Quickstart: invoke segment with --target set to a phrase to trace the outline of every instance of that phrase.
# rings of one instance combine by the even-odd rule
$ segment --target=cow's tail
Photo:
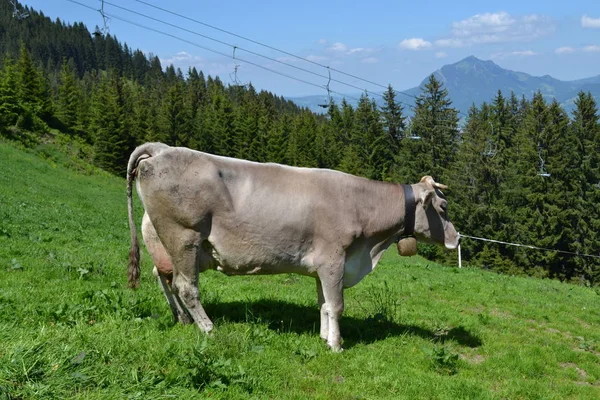
[[[136,177],[138,164],[141,160],[152,157],[158,154],[170,146],[160,143],[146,143],[136,148],[130,156],[127,168],[127,192],[128,218],[131,237],[131,244],[129,256],[128,277],[128,287],[133,288],[139,287],[140,267],[140,256],[139,243],[134,219],[133,206],[133,183]]]

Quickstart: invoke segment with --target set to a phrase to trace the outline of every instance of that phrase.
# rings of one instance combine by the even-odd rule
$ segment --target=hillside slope
[[[389,250],[376,270],[346,294],[346,308],[341,325],[345,351],[339,355],[329,352],[318,336],[318,313],[313,279],[291,275],[229,278],[213,271],[202,275],[200,284],[204,305],[216,324],[216,331],[208,338],[194,326],[172,325],[169,309],[153,278],[148,257],[144,253],[141,289],[132,292],[125,287],[128,241],[124,179],[101,175],[83,176],[0,141],[0,392],[0,398],[190,398],[194,396],[217,398],[317,398],[354,399],[561,398],[591,399],[600,397],[600,311],[595,290],[554,281],[504,276],[472,268],[455,269],[434,264],[419,257],[401,259]],[[136,202],[137,221],[141,215],[140,204]]]

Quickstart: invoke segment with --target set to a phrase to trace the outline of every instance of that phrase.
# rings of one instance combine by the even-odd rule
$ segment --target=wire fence
[[[600,255],[587,254],[556,249],[542,247],[531,245],[509,242],[486,238],[462,234],[460,234],[460,237],[479,241],[494,243],[509,246],[519,247],[537,250],[542,251],[548,251],[578,257],[584,257],[591,258],[600,259]],[[461,247],[459,243],[458,250],[458,260],[459,268],[463,267],[462,266],[462,260]]]

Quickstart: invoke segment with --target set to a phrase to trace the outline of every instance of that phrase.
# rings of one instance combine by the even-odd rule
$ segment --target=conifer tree
[[[184,104],[184,94],[185,88],[182,78],[175,77],[173,80],[167,80],[166,84],[166,94],[163,100],[159,117],[160,121],[162,140],[166,143],[173,146],[183,146],[187,145],[188,140],[186,128],[186,118]]]
[[[289,164],[289,161],[287,157],[287,148],[290,135],[291,125],[291,117],[287,114],[283,114],[273,124],[269,132],[266,153],[266,157],[268,161],[283,164]]]
[[[14,125],[17,121],[18,116],[22,113],[22,109],[18,100],[17,83],[17,77],[16,68],[13,62],[10,58],[5,58],[2,70],[0,70],[0,131],[10,126]]]
[[[57,116],[68,131],[74,132],[79,119],[78,115],[80,108],[80,95],[74,68],[74,63],[72,59],[68,60],[64,59],[60,75],[60,83],[58,88],[57,111]]]
[[[389,140],[393,153],[397,155],[402,139],[404,138],[405,122],[406,117],[403,114],[403,107],[396,99],[396,93],[390,84],[383,96],[384,104],[382,107],[382,113],[384,129],[389,136]]]
[[[340,160],[340,155],[343,149],[343,145],[340,139],[339,132],[341,129],[341,116],[339,107],[332,101],[329,106],[327,115],[329,120],[325,123],[319,124],[315,146],[316,148],[317,165],[321,168],[335,169],[339,164]]]
[[[229,98],[223,91],[214,97],[209,118],[208,124],[210,128],[214,146],[214,153],[225,156],[233,156],[235,152],[235,145],[234,112]]]
[[[113,173],[122,175],[126,168],[128,158],[134,144],[127,129],[125,114],[125,96],[122,82],[116,70],[111,69],[102,78],[96,90],[93,105],[92,127],[94,134],[95,161],[100,167]]]
[[[431,175],[438,181],[443,182],[447,177],[446,172],[455,159],[456,155],[459,135],[458,122],[458,111],[451,107],[452,102],[449,98],[448,91],[432,74],[416,100],[415,113],[411,121],[411,128],[413,135],[417,135],[422,139],[414,141],[403,155],[406,162],[400,168],[403,175],[413,181],[417,180],[424,175]]]
[[[580,92],[575,101],[576,108],[573,112],[573,119],[572,126],[573,134],[578,140],[578,152],[580,156],[579,174],[578,179],[580,183],[581,203],[577,229],[576,251],[588,254],[596,254],[600,246],[600,121],[597,105],[591,93]],[[587,258],[577,258],[577,276],[594,283],[600,282],[600,263],[597,259]]]

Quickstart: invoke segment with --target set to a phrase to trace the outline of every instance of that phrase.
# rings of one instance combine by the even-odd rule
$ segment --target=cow
[[[155,265],[154,272],[176,319],[183,323],[195,322],[202,331],[209,332],[214,326],[200,302],[198,282],[200,272],[215,269],[228,275],[243,275],[293,273],[315,277],[320,312],[320,336],[333,351],[342,351],[339,323],[344,307],[343,289],[352,287],[375,268],[382,254],[390,245],[408,237],[454,249],[458,245],[459,235],[447,216],[447,201],[440,189],[447,189],[429,176],[424,176],[418,184],[406,185],[370,180],[333,170],[295,167],[271,163],[261,163],[214,155],[181,147],[171,147],[161,143],[145,143],[131,153],[127,168],[127,199],[131,243],[129,269],[129,287],[136,287],[139,283],[139,246],[133,214],[132,186],[134,182],[145,211],[142,223],[143,239]]]

